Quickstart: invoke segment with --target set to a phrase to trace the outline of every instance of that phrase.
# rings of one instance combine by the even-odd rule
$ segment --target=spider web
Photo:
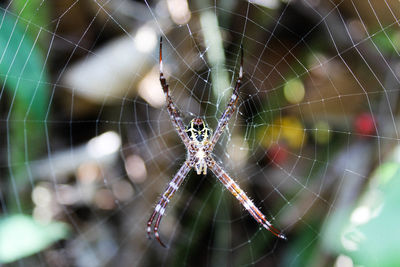
[[[154,1],[105,0],[79,1],[14,0],[1,4],[0,43],[2,50],[0,60],[1,143],[0,218],[0,262],[26,266],[231,266],[339,266],[368,265],[391,266],[398,264],[398,223],[400,219],[396,213],[399,153],[398,112],[400,57],[400,7],[398,1],[312,0],[191,1],[180,0]],[[271,223],[288,237],[288,241],[281,241],[260,226],[209,170],[207,175],[198,176],[192,171],[168,205],[160,227],[161,238],[167,245],[167,249],[146,238],[146,223],[166,185],[185,161],[186,150],[170,122],[158,76],[158,39],[163,36],[163,64],[172,97],[187,124],[194,116],[201,116],[213,130],[225,108],[238,75],[241,44],[244,50],[244,78],[240,91],[237,109],[214,151],[214,157],[240,186]]]

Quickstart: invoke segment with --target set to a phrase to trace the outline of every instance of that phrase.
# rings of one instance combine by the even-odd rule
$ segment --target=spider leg
[[[178,134],[184,143],[186,147],[188,147],[190,142],[190,140],[187,135],[185,131],[185,126],[180,115],[179,111],[173,102],[169,91],[169,87],[163,73],[162,52],[162,37],[160,37],[159,61],[160,78],[160,82],[163,90],[166,97],[167,107],[168,112],[170,116],[171,121]]]
[[[174,177],[169,183],[167,187],[156,206],[152,214],[147,223],[147,230],[148,238],[151,239],[151,227],[153,223],[154,219],[156,219],[154,230],[154,234],[159,243],[164,247],[166,247],[160,239],[158,231],[159,225],[162,217],[165,211],[165,209],[168,203],[182,183],[191,168],[191,167],[188,161],[186,161],[181,167]]]
[[[265,228],[278,237],[285,240],[287,239],[284,234],[283,234],[278,230],[272,226],[272,225],[265,217],[262,213],[253,203],[239,186],[212,158],[208,161],[208,166],[217,177],[224,186],[237,198],[244,207],[253,217],[253,218]]]
[[[241,50],[241,57],[239,73],[233,93],[229,102],[224,112],[218,122],[218,124],[214,133],[211,140],[211,149],[212,151],[214,147],[224,130],[230,119],[236,108],[237,103],[239,95],[239,89],[242,81],[243,75],[243,48],[244,47],[240,46]]]

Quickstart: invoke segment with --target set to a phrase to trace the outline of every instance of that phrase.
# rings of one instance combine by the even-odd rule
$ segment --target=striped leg
[[[286,240],[286,237],[278,230],[272,226],[270,222],[265,219],[265,217],[257,207],[253,203],[235,182],[234,180],[230,178],[228,174],[213,160],[208,161],[208,166],[217,177],[224,185],[240,202],[244,207],[253,217],[253,218],[265,228],[278,237]]]
[[[213,136],[212,135],[211,144],[211,149],[212,151],[214,147],[218,140],[222,134],[231,117],[235,110],[238,99],[239,93],[239,89],[242,81],[243,75],[243,48],[241,45],[241,62],[240,66],[239,73],[233,93],[229,102],[223,114],[219,120],[218,123],[217,127]]]
[[[169,183],[165,191],[161,197],[154,210],[147,224],[147,233],[149,238],[151,238],[151,227],[154,220],[156,218],[154,229],[154,235],[161,245],[165,247],[159,236],[158,230],[161,219],[165,211],[165,209],[168,203],[182,183],[191,168],[188,161],[185,162],[175,176]]]
[[[187,148],[189,145],[190,141],[185,131],[185,126],[183,122],[179,112],[173,102],[169,91],[169,87],[163,73],[162,52],[162,37],[160,37],[159,63],[160,71],[160,82],[166,97],[167,105],[167,109],[172,123],[179,135],[182,140],[186,146]]]

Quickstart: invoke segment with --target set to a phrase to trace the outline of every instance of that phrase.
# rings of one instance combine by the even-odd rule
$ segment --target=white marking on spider
[[[203,173],[205,176],[207,169],[207,165],[205,160],[206,156],[206,153],[205,153],[203,148],[201,148],[196,152],[195,156],[198,160],[198,162],[195,167],[196,169],[197,174],[199,175]]]
[[[176,189],[177,191],[178,187],[175,183],[171,181],[169,184],[175,191]]]

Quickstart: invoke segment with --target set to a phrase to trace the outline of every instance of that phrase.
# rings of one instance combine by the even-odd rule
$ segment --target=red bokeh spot
[[[376,130],[374,124],[374,118],[371,114],[367,113],[363,113],[359,115],[358,115],[355,120],[354,123],[354,128],[355,132],[361,135],[371,135],[375,134]]]
[[[288,155],[287,148],[281,145],[277,144],[274,144],[268,149],[267,153],[268,159],[272,162],[277,164],[278,165],[285,163],[288,157]]]

